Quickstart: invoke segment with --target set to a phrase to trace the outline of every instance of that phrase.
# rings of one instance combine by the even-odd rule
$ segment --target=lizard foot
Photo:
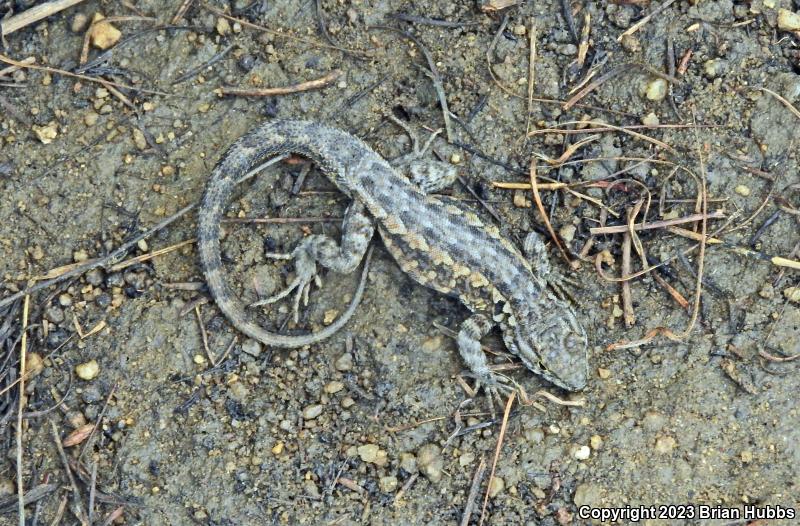
[[[321,286],[321,280],[317,272],[315,261],[302,245],[290,253],[268,253],[264,255],[269,258],[286,260],[291,259],[295,259],[295,265],[296,275],[292,282],[283,290],[267,298],[260,300],[249,305],[251,307],[261,306],[274,303],[286,297],[296,290],[293,305],[293,319],[296,324],[299,320],[299,309],[301,298],[305,307],[308,303],[308,299],[312,281],[319,287]]]
[[[488,376],[479,377],[471,372],[464,372],[463,376],[470,376],[476,379],[475,390],[483,389],[488,401],[490,412],[493,420],[496,420],[497,415],[496,410],[496,405],[502,409],[505,405],[508,397],[516,389],[509,384],[510,380],[507,377],[490,372]]]

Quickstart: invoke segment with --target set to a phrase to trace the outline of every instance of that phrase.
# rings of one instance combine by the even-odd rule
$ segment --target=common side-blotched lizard
[[[462,323],[457,339],[459,350],[468,367],[483,385],[496,388],[499,378],[490,370],[479,341],[497,324],[508,349],[522,360],[527,368],[564,389],[577,390],[584,388],[588,376],[587,337],[572,308],[548,290],[545,278],[549,270],[543,244],[535,233],[525,238],[525,256],[492,225],[486,224],[474,213],[456,201],[431,195],[454,181],[455,167],[423,161],[413,154],[391,165],[361,140],[345,132],[314,121],[276,120],[259,126],[235,142],[213,170],[199,210],[198,249],[207,284],[219,308],[237,329],[269,346],[297,347],[315,343],[335,333],[350,319],[363,292],[365,271],[349,309],[330,325],[318,332],[295,336],[268,332],[252,320],[241,300],[234,296],[224,280],[220,250],[220,221],[238,179],[268,157],[287,153],[298,154],[314,161],[336,187],[352,199],[343,221],[341,243],[325,235],[308,235],[291,254],[271,256],[295,259],[296,278],[286,290],[263,303],[272,302],[296,290],[295,307],[316,276],[316,263],[341,274],[354,271],[363,258],[376,226],[386,247],[402,269],[418,283],[457,298],[474,313]]]

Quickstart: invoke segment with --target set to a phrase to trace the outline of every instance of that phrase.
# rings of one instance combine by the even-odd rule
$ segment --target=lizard
[[[366,258],[359,285],[346,311],[321,331],[293,336],[268,331],[255,322],[242,301],[232,293],[224,278],[220,249],[220,221],[238,179],[265,159],[282,154],[294,154],[310,159],[337,188],[352,200],[343,218],[341,242],[320,234],[307,236],[290,253],[267,253],[268,257],[295,261],[295,278],[283,291],[254,305],[272,303],[295,292],[294,309],[295,319],[301,296],[307,300],[311,282],[318,281],[317,265],[342,274],[354,272],[365,255],[376,227],[387,250],[405,273],[418,283],[458,299],[473,313],[461,323],[456,339],[461,357],[473,375],[491,398],[508,380],[491,370],[479,341],[498,325],[507,349],[518,357],[528,369],[563,389],[574,391],[584,389],[588,375],[588,343],[586,333],[569,304],[551,292],[547,285],[551,273],[543,240],[533,231],[525,239],[522,251],[501,235],[497,226],[485,223],[461,202],[432,194],[449,186],[456,179],[457,167],[442,161],[427,161],[421,158],[437,134],[433,134],[422,149],[415,135],[399,121],[413,139],[413,151],[390,164],[362,140],[340,129],[307,120],[273,120],[260,125],[234,142],[212,170],[198,213],[198,253],[207,286],[218,307],[237,330],[271,347],[294,348],[316,343],[332,335],[350,320],[362,296],[370,253]]]

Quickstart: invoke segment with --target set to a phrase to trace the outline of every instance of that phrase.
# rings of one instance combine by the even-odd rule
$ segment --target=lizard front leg
[[[494,414],[494,399],[498,401],[502,408],[502,402],[498,390],[511,390],[509,386],[503,385],[504,378],[497,375],[490,370],[486,357],[481,347],[480,340],[487,335],[494,325],[487,317],[481,314],[474,314],[463,322],[457,335],[457,344],[462,358],[478,382],[479,386],[483,386],[489,399],[490,405]]]
[[[251,304],[252,307],[273,303],[289,295],[292,291],[296,291],[293,309],[295,323],[299,318],[299,305],[302,297],[307,305],[309,292],[312,281],[320,282],[317,272],[317,263],[330,270],[344,274],[353,272],[363,258],[374,232],[374,222],[361,203],[354,201],[347,209],[342,226],[342,237],[340,245],[332,238],[323,234],[312,235],[306,238],[290,253],[266,253],[266,257],[277,259],[295,259],[295,278],[285,289],[270,297]]]

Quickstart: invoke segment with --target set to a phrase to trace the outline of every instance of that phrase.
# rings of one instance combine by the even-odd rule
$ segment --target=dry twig
[[[45,18],[84,1],[82,0],[55,0],[37,5],[23,12],[4,20],[0,20],[0,38],[7,36],[16,31]]]
[[[340,77],[342,71],[334,70],[322,77],[312,80],[299,83],[291,86],[270,88],[252,88],[220,87],[213,91],[220,96],[230,95],[235,96],[248,96],[263,97],[284,95],[324,88],[332,83]]]

